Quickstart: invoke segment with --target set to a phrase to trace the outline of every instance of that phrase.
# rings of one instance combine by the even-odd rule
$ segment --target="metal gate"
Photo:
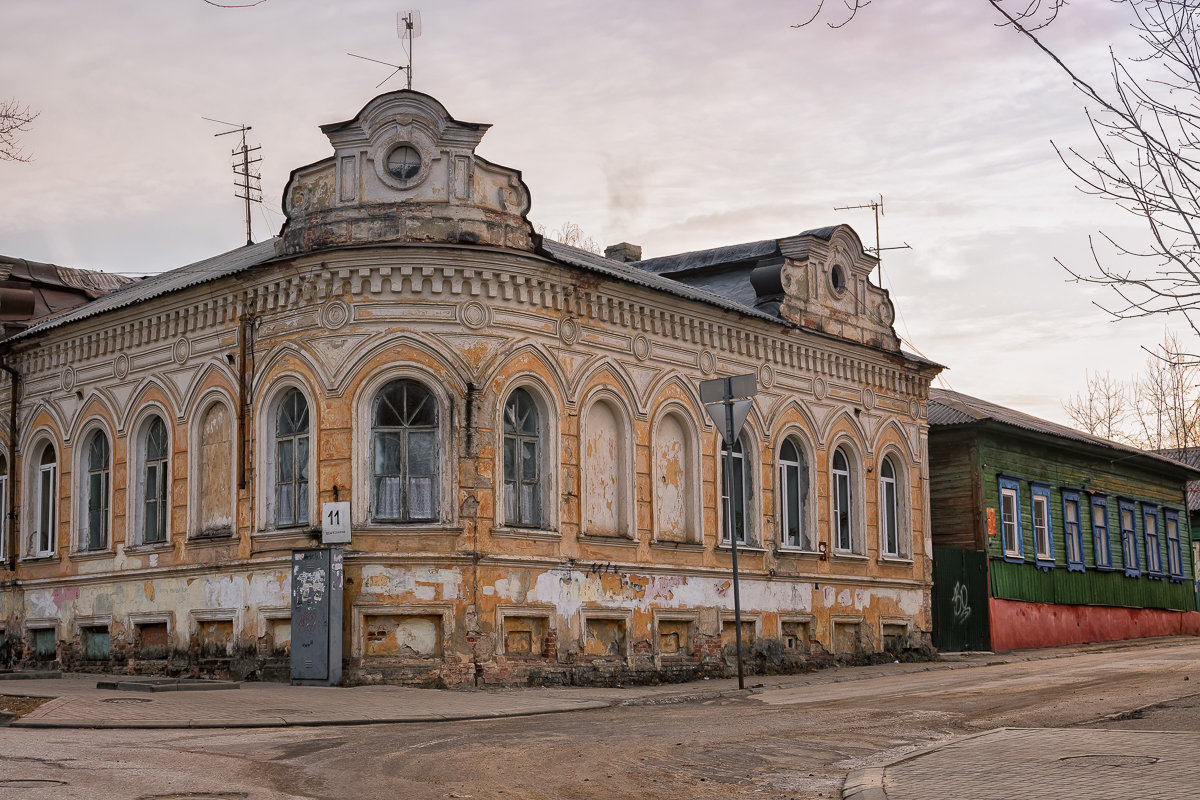
[[[935,546],[932,551],[934,556],[932,597],[933,611],[933,643],[938,650],[951,652],[989,650],[989,644],[987,552]]]

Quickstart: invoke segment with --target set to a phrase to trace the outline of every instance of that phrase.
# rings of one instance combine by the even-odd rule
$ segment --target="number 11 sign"
[[[349,543],[351,539],[350,508],[350,502],[327,502],[322,504],[322,544],[332,544]]]

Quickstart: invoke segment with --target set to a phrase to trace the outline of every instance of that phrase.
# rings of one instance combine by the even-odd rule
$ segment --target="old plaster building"
[[[744,634],[753,666],[783,668],[813,654],[868,652],[927,643],[931,619],[925,401],[938,366],[900,352],[889,296],[869,280],[875,262],[849,227],[837,226],[746,245],[641,261],[631,245],[611,249],[609,259],[540,238],[527,220],[531,197],[519,173],[475,154],[488,125],[458,122],[432,97],[403,90],[375,98],[350,121],[324,126],[333,154],[293,172],[283,200],[287,219],[279,237],[133,283],[5,339],[3,364],[19,377],[14,426],[4,438],[9,510],[0,618],[17,657],[131,671],[215,670],[286,678],[290,635],[289,560],[293,549],[315,546],[323,502],[351,502],[352,536],[344,551],[343,657],[349,681],[592,681],[721,671],[732,626],[730,527],[740,540]],[[753,372],[761,389],[737,446],[732,526],[723,519],[720,439],[698,400],[700,379]]]

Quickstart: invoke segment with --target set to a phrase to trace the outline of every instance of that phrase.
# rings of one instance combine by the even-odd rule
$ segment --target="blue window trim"
[[[1021,492],[1019,479],[1000,475],[998,479],[999,489],[999,511],[1001,530],[1001,547],[1004,560],[1014,563],[1024,563],[1023,536],[1021,521]],[[1004,489],[1011,489],[1015,495],[1015,535],[1016,553],[1010,553],[1005,537],[1004,522]]]
[[[1063,509],[1064,549],[1069,571],[1087,571],[1083,559],[1082,510],[1080,493],[1076,490],[1062,489]],[[1068,520],[1067,507],[1072,501],[1075,506],[1075,517],[1074,530],[1071,529],[1071,524]],[[1075,551],[1078,555],[1077,561],[1070,558],[1071,550],[1068,540],[1073,540],[1075,544]]]
[[[1092,528],[1094,565],[1098,570],[1109,571],[1113,570],[1110,531],[1110,522],[1108,514],[1108,499],[1106,495],[1100,494],[1092,494],[1090,504]],[[1097,509],[1100,509],[1100,517],[1103,521],[1103,540],[1096,526]],[[1105,557],[1102,561],[1100,557],[1102,552]],[[1104,541],[1101,547],[1100,541]]]
[[[1168,574],[1171,582],[1181,583],[1185,581],[1183,569],[1182,533],[1179,526],[1179,512],[1173,509],[1164,509],[1164,526],[1166,530],[1168,563]],[[1174,548],[1175,556],[1174,562],[1179,565],[1179,572],[1171,571],[1171,560],[1172,544]],[[1173,538],[1170,534],[1170,527],[1168,523],[1172,521],[1175,523],[1175,534]]]
[[[1118,503],[1119,508],[1118,523],[1121,533],[1123,565],[1125,577],[1140,577],[1141,573],[1138,549],[1137,524],[1138,518],[1137,510],[1133,501],[1119,498]],[[1133,527],[1127,531],[1124,527],[1124,511],[1129,512]]]
[[[1030,481],[1030,488],[1031,524],[1034,543],[1035,560],[1040,570],[1047,571],[1053,569],[1056,565],[1053,533],[1054,529],[1050,498],[1050,486],[1044,483]],[[1046,531],[1046,541],[1047,551],[1044,555],[1039,549],[1037,540],[1038,534],[1036,523],[1036,500],[1039,496],[1044,499]]]
[[[1146,573],[1148,578],[1162,580],[1166,575],[1162,569],[1163,547],[1158,504],[1142,502],[1141,507],[1143,526],[1143,536],[1146,555]],[[1152,536],[1150,526],[1146,524],[1150,518],[1154,523],[1154,530]],[[1151,555],[1152,551],[1157,557],[1157,566],[1152,562]]]

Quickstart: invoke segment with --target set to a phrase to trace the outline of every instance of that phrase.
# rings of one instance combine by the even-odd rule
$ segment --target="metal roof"
[[[1200,471],[1184,463],[1157,453],[1088,434],[1068,427],[983,400],[946,389],[931,388],[928,406],[928,420],[931,427],[992,422],[1044,435],[1065,439],[1090,446],[1119,451],[1132,455],[1142,457],[1156,465],[1169,467],[1199,475]]]
[[[50,317],[11,337],[8,341],[22,339],[74,322],[237,273],[274,259],[276,237],[262,242],[241,247],[235,250],[130,283],[77,308]]]
[[[641,260],[633,263],[641,269],[658,274],[662,274],[708,268],[713,266],[755,260],[780,253],[777,240],[772,239],[761,241],[713,248]]]
[[[792,325],[779,318],[721,296],[654,273],[641,268],[635,264],[615,261],[593,253],[548,239],[543,239],[541,247],[550,256],[562,262],[623,281],[651,288],[691,300],[705,303],[738,313],[790,327]]]

